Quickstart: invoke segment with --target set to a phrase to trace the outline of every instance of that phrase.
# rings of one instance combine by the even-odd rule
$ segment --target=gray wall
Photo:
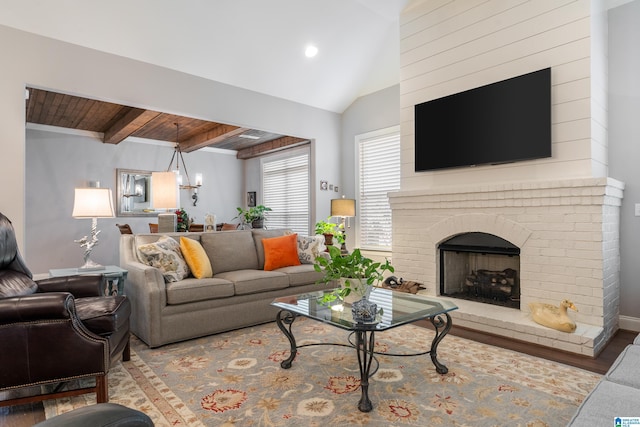
[[[36,273],[46,272],[52,268],[63,268],[81,265],[84,250],[72,241],[90,233],[91,220],[70,220],[73,205],[74,188],[87,186],[89,181],[99,181],[101,187],[111,188],[115,198],[117,191],[115,169],[166,170],[173,151],[169,144],[158,145],[125,141],[117,145],[105,144],[89,133],[76,133],[35,130],[28,129],[26,133],[26,186],[27,202],[26,221],[29,225],[26,235],[25,249],[29,256],[29,267]],[[216,213],[219,222],[230,221],[236,214],[235,206],[241,206],[242,162],[233,155],[201,150],[196,153],[184,153],[185,162],[191,175],[198,171],[203,173],[204,185],[199,191],[200,200],[194,208],[188,190],[181,190],[181,205],[198,223],[203,223],[205,214]],[[129,223],[135,232],[149,232],[148,222],[157,222],[156,217],[117,217],[98,220],[99,242],[92,252],[92,260],[106,265],[119,264],[118,253],[119,232],[115,223]]]
[[[640,262],[638,262],[640,251],[640,217],[634,216],[634,205],[640,202],[640,140],[640,45],[640,0],[636,0],[609,11],[609,175],[626,183],[621,213],[621,274],[620,311],[621,315],[636,318],[637,327],[640,328]]]

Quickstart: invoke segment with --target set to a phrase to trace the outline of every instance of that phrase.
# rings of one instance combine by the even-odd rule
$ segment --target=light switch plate
[[[640,216],[640,203],[636,203],[635,206],[635,216]]]

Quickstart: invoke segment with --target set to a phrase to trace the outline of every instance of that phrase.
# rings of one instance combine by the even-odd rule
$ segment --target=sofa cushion
[[[198,279],[213,277],[212,267],[208,257],[202,246],[198,241],[185,237],[180,237],[180,248],[185,259],[193,276]]]
[[[640,333],[634,340],[633,344],[638,345],[640,345]]]
[[[185,278],[189,275],[189,270],[187,264],[182,255],[178,242],[174,239],[168,236],[161,236],[157,242],[144,244],[137,247],[138,255],[141,262],[153,267],[158,268],[167,282],[173,282],[181,280]]]
[[[620,384],[640,389],[640,375],[636,374],[640,365],[640,346],[636,345],[628,345],[620,354],[614,362],[605,376],[607,380]]]
[[[251,231],[239,230],[241,231],[234,231],[215,233],[203,233],[201,236],[201,242],[204,249],[208,256],[215,274],[231,271],[249,269],[258,269],[258,260],[255,246]]]
[[[325,251],[326,248],[325,243],[325,239],[323,235],[308,236],[298,235],[297,238],[297,244],[298,256],[302,264],[315,264],[315,258]]]
[[[286,234],[291,234],[291,230],[281,229],[270,230],[262,229],[253,229],[252,232],[258,258],[258,269],[264,269],[265,256],[264,255],[264,248],[262,243],[262,239],[266,238],[270,238],[282,236]]]
[[[285,267],[275,270],[275,271],[287,274],[289,278],[289,286],[298,286],[312,284],[319,280],[323,277],[323,273],[314,271],[313,265],[307,264],[301,264],[301,265]],[[321,290],[320,286],[317,290]]]
[[[262,239],[265,255],[264,270],[269,271],[284,267],[300,265],[301,263],[298,257],[297,244],[297,234],[292,234],[283,236]]]
[[[281,272],[257,270],[237,270],[216,274],[216,278],[224,279],[235,283],[235,295],[242,295],[258,293],[273,290],[287,288],[289,284],[289,277],[285,274]]]
[[[585,399],[568,425],[576,427],[613,426],[614,417],[638,416],[638,402],[640,402],[640,390],[634,388],[604,380],[599,382],[595,388]]]
[[[189,278],[179,281],[166,284],[167,302],[170,305],[174,305],[206,300],[230,297],[234,295],[234,284],[226,280],[219,278],[206,278],[202,279]]]

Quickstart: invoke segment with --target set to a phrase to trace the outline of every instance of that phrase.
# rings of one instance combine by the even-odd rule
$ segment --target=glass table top
[[[378,310],[382,309],[374,322],[363,323],[354,321],[351,310],[351,304],[338,300],[328,303],[319,302],[323,295],[333,292],[330,290],[313,292],[276,298],[271,304],[284,310],[330,324],[348,330],[362,329],[383,330],[424,319],[429,318],[457,309],[456,305],[451,302],[431,297],[399,292],[377,287],[372,290],[369,300],[377,304]]]

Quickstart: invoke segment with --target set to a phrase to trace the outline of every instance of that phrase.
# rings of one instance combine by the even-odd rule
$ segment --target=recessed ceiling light
[[[258,136],[247,134],[241,134],[237,136],[239,137],[252,140],[257,140],[261,138]]]
[[[312,45],[308,45],[305,50],[305,56],[309,58],[311,58],[317,55],[318,51],[318,49],[316,46]]]

